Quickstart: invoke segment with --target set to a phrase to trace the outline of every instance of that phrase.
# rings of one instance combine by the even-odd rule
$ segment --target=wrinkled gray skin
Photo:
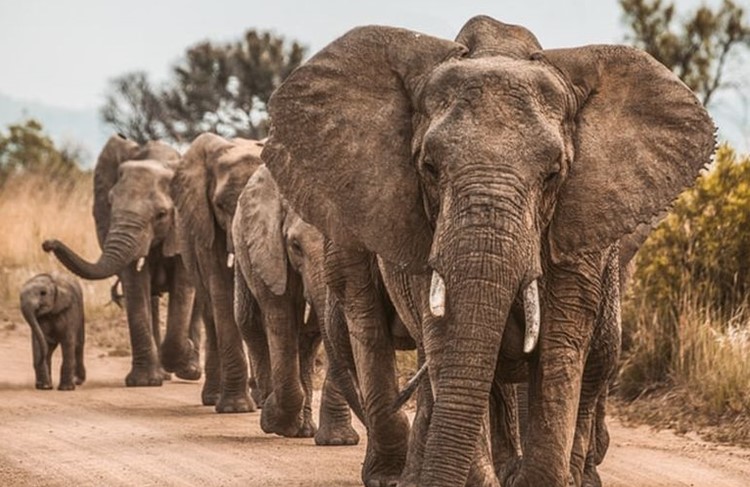
[[[117,274],[123,287],[132,350],[132,368],[125,380],[127,386],[161,386],[165,371],[174,371],[179,378],[194,380],[201,376],[197,345],[189,337],[190,319],[195,294],[178,251],[176,213],[169,187],[180,155],[164,143],[149,142],[141,146],[120,136],[111,136],[99,156],[94,173],[94,205],[93,212],[102,253],[95,263],[88,262],[58,240],[48,240],[43,243],[43,250],[53,253],[68,269],[84,279],[105,279]],[[169,293],[166,336],[161,344],[159,329],[158,295]],[[141,259],[145,259],[141,270],[137,265]]]
[[[36,379],[36,389],[52,389],[51,370],[51,356],[59,344],[63,353],[58,390],[74,390],[76,385],[82,384],[87,377],[83,358],[83,351],[85,339],[83,298],[79,283],[72,277],[57,273],[45,273],[36,275],[25,283],[20,292],[20,305],[23,316],[32,328],[33,361]]]
[[[542,319],[540,340],[530,368],[529,428],[523,459],[506,480],[504,486],[566,486],[573,450],[584,366],[599,315],[614,244],[657,216],[696,177],[714,150],[713,123],[692,92],[672,73],[642,51],[623,46],[592,46],[560,50],[542,50],[533,34],[522,27],[508,25],[480,16],[466,24],[454,42],[389,27],[358,27],[329,45],[289,76],[268,103],[273,127],[262,156],[286,200],[333,243],[325,255],[333,292],[340,298],[351,333],[373,444],[363,474],[369,485],[390,485],[397,477],[406,452],[406,417],[385,407],[396,395],[392,355],[383,339],[384,316],[369,283],[371,254],[378,254],[389,293],[412,334],[424,347],[434,397],[417,483],[421,486],[498,485],[487,445],[488,401],[512,304],[534,279],[538,280]],[[427,303],[433,271],[442,277],[446,287],[445,316],[433,316]],[[366,383],[361,378],[379,371],[381,376]],[[405,284],[393,290],[389,284],[401,281]]]
[[[233,221],[232,234],[236,258],[235,271],[235,318],[247,339],[258,389],[259,402],[262,406],[261,426],[264,431],[290,437],[314,437],[318,445],[354,445],[360,438],[352,427],[349,407],[330,374],[336,368],[332,363],[324,385],[320,416],[321,427],[318,431],[312,416],[312,375],[321,335],[318,317],[324,317],[326,292],[323,268],[323,237],[315,228],[301,220],[282,200],[275,183],[265,167],[261,166],[248,181],[239,198]],[[304,320],[306,303],[309,303],[309,318]]]
[[[233,309],[234,285],[234,270],[228,266],[228,256],[231,250],[231,224],[238,198],[247,181],[260,164],[260,145],[257,141],[239,139],[227,140],[219,136],[206,133],[196,138],[185,154],[172,184],[172,189],[180,216],[180,250],[195,286],[198,300],[203,308],[202,316],[206,329],[206,379],[202,392],[203,405],[214,405],[218,413],[234,413],[255,411],[256,405],[248,392],[248,365],[239,328],[235,322]]]

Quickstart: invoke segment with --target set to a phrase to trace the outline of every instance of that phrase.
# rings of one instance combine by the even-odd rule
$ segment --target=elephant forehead
[[[126,175],[132,177],[154,179],[163,179],[170,180],[174,175],[174,171],[166,166],[162,162],[155,160],[135,160],[133,161],[127,161],[120,165],[119,171],[121,177]]]
[[[458,103],[476,112],[491,112],[497,115],[512,109],[517,113],[529,113],[543,111],[562,113],[569,109],[568,90],[560,75],[546,63],[537,60],[515,59],[502,56],[474,59],[463,59],[446,63],[434,71],[426,85],[423,100],[428,114],[434,114]]]

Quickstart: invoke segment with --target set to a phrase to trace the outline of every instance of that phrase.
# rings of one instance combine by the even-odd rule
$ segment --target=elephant
[[[240,331],[235,321],[233,308],[234,280],[231,225],[238,197],[250,177],[260,165],[260,143],[253,140],[238,139],[228,140],[212,133],[205,133],[196,138],[185,153],[172,183],[172,190],[179,215],[180,236],[179,247],[203,309],[202,317],[206,328],[206,378],[201,395],[203,405],[213,405],[218,413],[235,413],[256,411],[256,405],[248,391],[248,365]]]
[[[140,145],[118,134],[109,139],[98,158],[94,173],[94,200],[93,211],[101,255],[95,263],[87,262],[59,240],[47,240],[42,244],[44,251],[51,252],[72,272],[85,279],[104,279],[117,274],[123,288],[132,352],[132,367],[125,380],[126,386],[160,386],[168,371],[175,372],[178,377],[194,381],[201,376],[197,344],[188,337],[195,294],[178,250],[177,217],[170,189],[170,183],[179,160],[179,153],[165,144],[153,141]],[[169,294],[166,334],[161,344],[159,325],[159,295],[165,292]]]
[[[326,293],[323,271],[323,236],[313,226],[306,223],[282,199],[273,179],[265,166],[260,166],[248,181],[238,200],[232,226],[232,234],[235,253],[235,318],[247,340],[262,407],[261,424],[263,431],[291,437],[314,437],[317,445],[355,445],[360,438],[351,425],[351,416],[347,400],[338,389],[340,381],[349,381],[351,401],[358,400],[346,371],[335,364],[330,356],[328,374],[324,383],[320,415],[320,430],[316,427],[312,415],[312,377],[314,362],[321,340],[320,319],[325,315]]]
[[[528,330],[540,329],[536,345],[533,332],[518,354],[529,353],[529,422],[523,458],[504,480],[510,487],[567,484],[579,408],[590,411],[591,404],[579,404],[585,363],[600,314],[603,295],[609,291],[619,241],[653,222],[679,193],[693,182],[715,149],[714,123],[691,91],[673,73],[639,49],[609,44],[545,51],[529,30],[481,15],[467,21],[454,42],[399,28],[372,25],[353,29],[321,50],[284,81],[269,100],[271,131],[262,156],[281,191],[304,220],[317,227],[327,238],[325,261],[331,290],[341,301],[363,376],[377,376],[362,391],[373,445],[362,471],[366,485],[391,485],[405,461],[406,417],[386,406],[398,395],[392,375],[393,357],[382,340],[383,310],[377,303],[371,283],[372,256],[376,254],[389,294],[411,334],[424,349],[434,403],[425,419],[425,441],[415,449],[418,486],[499,485],[487,443],[489,397],[513,303],[525,302]]]
[[[60,273],[41,273],[26,281],[20,290],[20,306],[22,313],[32,330],[33,361],[36,379],[35,388],[45,390],[52,389],[51,372],[51,357],[57,346],[61,346],[63,355],[58,390],[74,390],[76,385],[82,385],[86,378],[83,353],[85,340],[83,295],[79,283],[71,277]]]

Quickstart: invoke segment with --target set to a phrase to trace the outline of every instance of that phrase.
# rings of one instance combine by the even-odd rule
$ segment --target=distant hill
[[[87,168],[93,167],[96,157],[108,138],[111,132],[99,119],[97,109],[92,109],[77,110],[58,107],[37,102],[16,99],[0,93],[0,130],[4,130],[9,124],[16,123],[32,117],[42,123],[45,131],[52,137],[56,144],[62,144],[71,143],[84,149],[85,153],[81,164]]]

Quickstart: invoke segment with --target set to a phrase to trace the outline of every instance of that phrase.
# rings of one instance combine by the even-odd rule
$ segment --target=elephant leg
[[[429,380],[427,377],[422,377],[416,393],[416,410],[410,431],[409,446],[406,464],[399,482],[399,487],[418,486],[421,473],[421,467],[423,462],[426,443],[427,434],[429,427],[434,401]],[[418,358],[417,364],[420,369],[425,360],[425,354],[423,349],[420,345],[418,348]]]
[[[150,271],[148,266],[138,272],[132,263],[122,272],[121,280],[126,298],[126,310],[130,336],[132,356],[132,367],[125,380],[127,386],[160,386],[163,380],[152,329],[150,283]]]
[[[256,405],[249,395],[248,378],[248,365],[239,329],[234,319],[233,300],[233,275],[227,275],[228,268],[220,262],[216,262],[217,266],[209,275],[210,309],[213,315],[216,330],[217,344],[220,356],[221,376],[221,393],[215,408],[217,413],[238,413],[256,411]]]
[[[58,388],[60,390],[75,390],[76,352],[76,343],[75,336],[69,333],[65,337],[61,345],[62,351],[62,361],[60,369],[60,382]]]
[[[86,379],[86,371],[84,363],[84,354],[85,334],[82,322],[77,334],[75,342],[75,384],[80,385],[84,383]]]
[[[305,397],[303,409],[303,424],[298,433],[298,437],[314,437],[317,431],[317,427],[313,419],[312,409],[313,389],[313,377],[315,370],[315,363],[318,352],[320,349],[321,337],[316,319],[313,326],[303,325],[303,330],[299,337],[299,354],[300,377]]]
[[[341,392],[332,376],[333,372],[329,361],[329,366],[323,386],[319,417],[319,428],[315,436],[315,443],[322,446],[357,445],[360,437],[351,424],[351,412],[348,403]]]
[[[590,442],[583,473],[582,487],[601,487],[602,483],[596,467],[603,461],[609,446],[610,439],[606,423],[606,402],[609,390],[605,390],[603,394],[598,399],[592,432],[593,438]]]
[[[220,360],[217,341],[217,333],[213,317],[209,310],[205,307],[201,306],[206,333],[206,346],[205,351],[206,355],[205,364],[205,371],[206,377],[201,393],[203,405],[217,405],[221,394],[221,371]]]
[[[259,303],[262,307],[263,326],[267,336],[271,365],[271,375],[273,388],[263,404],[261,415],[261,428],[266,432],[291,437],[298,436],[304,424],[303,414],[305,397],[300,375],[300,356],[299,343],[304,311],[304,301],[302,297],[301,282],[290,273],[285,295],[277,296],[264,286],[257,286],[256,292]]]
[[[358,381],[363,399],[368,428],[367,452],[362,471],[363,481],[367,487],[395,485],[400,476],[406,460],[409,426],[407,416],[401,411],[392,410],[398,393],[396,376],[395,351],[388,332],[388,322],[380,293],[373,282],[374,262],[370,254],[346,249],[341,249],[329,242],[326,251],[327,280],[331,290],[342,305],[350,334],[350,340],[356,366]]]
[[[496,378],[493,384],[490,397],[492,452],[494,467],[498,478],[503,478],[521,459],[521,435],[519,426],[519,412],[521,408],[520,403],[522,399],[526,400],[525,393],[523,398],[519,398],[514,384],[502,383]]]
[[[251,293],[238,265],[235,265],[235,317],[248,349],[252,375],[249,381],[251,389],[251,396],[257,406],[261,407],[272,390],[270,356],[266,334],[263,328],[263,323],[260,309],[255,298]]]
[[[35,374],[35,385],[36,389],[47,390],[52,389],[51,375],[50,370],[50,358],[53,345],[48,343],[48,349],[49,351],[47,356],[43,356],[42,348],[35,334],[32,334],[32,348],[33,362]]]
[[[524,443],[524,456],[519,468],[508,476],[506,484],[512,487],[539,485],[568,486],[570,471],[570,460],[577,422],[584,364],[595,325],[599,293],[598,282],[587,277],[594,269],[588,269],[583,276],[578,268],[574,271],[551,267],[548,271],[547,294],[556,298],[555,302],[546,301],[543,312],[545,333],[539,343],[538,357],[531,361],[528,438]]]
[[[603,275],[602,284],[602,293],[596,325],[589,353],[584,367],[576,428],[570,462],[570,473],[575,485],[597,486],[601,483],[595,466],[602,462],[608,446],[609,439],[605,423],[606,402],[608,394],[608,385],[616,377],[621,344],[620,283],[618,254],[613,253]]]
[[[171,288],[169,293],[166,335],[160,349],[161,362],[166,371],[175,373],[179,378],[187,380],[198,380],[201,376],[201,371],[196,343],[189,338],[195,294],[195,290],[187,281],[186,271],[181,265],[177,265],[175,271]]]
[[[151,296],[151,306],[152,332],[158,356],[161,357],[161,329],[160,314],[159,310],[160,306],[160,300],[159,296]],[[166,371],[165,370],[160,362],[160,372],[163,380],[171,380],[171,374]]]

